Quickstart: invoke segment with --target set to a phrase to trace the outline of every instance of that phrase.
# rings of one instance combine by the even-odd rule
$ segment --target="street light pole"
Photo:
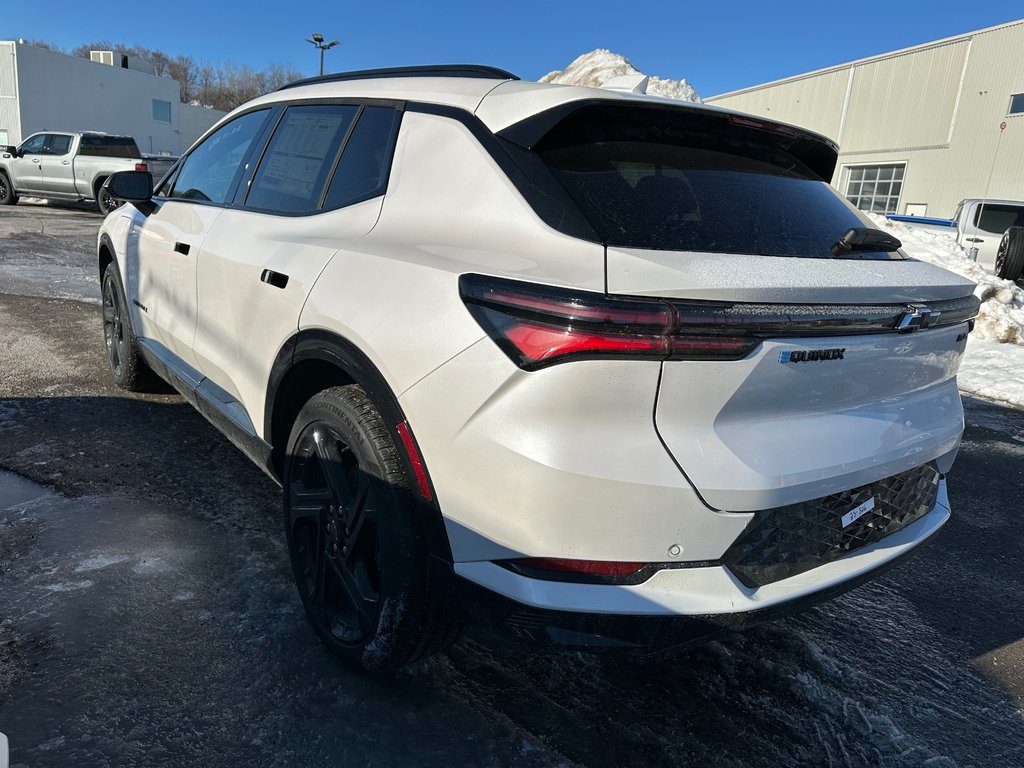
[[[323,76],[324,72],[324,52],[339,44],[340,41],[336,40],[325,44],[323,35],[318,33],[312,33],[312,39],[305,40],[319,49],[320,55],[320,76]]]

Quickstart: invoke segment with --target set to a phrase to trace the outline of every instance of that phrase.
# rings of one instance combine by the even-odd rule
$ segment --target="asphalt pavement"
[[[286,558],[278,488],[174,393],[126,394],[113,386],[103,357],[93,249],[100,216],[86,208],[23,205],[0,210],[0,730],[10,738],[12,766],[526,766],[1024,766],[1024,555],[1020,532],[1024,479],[1024,412],[969,398],[965,441],[949,482],[954,517],[933,544],[883,577],[811,612],[734,635],[673,659],[644,664],[619,658],[495,649],[473,638],[388,680],[355,674],[325,653],[304,618]]]

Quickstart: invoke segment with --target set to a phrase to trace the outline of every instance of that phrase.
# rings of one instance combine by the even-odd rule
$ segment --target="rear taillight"
[[[725,311],[725,306],[712,303],[683,305],[657,300],[611,297],[606,295],[476,275],[463,275],[460,279],[460,292],[471,314],[503,351],[522,369],[532,370],[572,359],[617,358],[733,360],[744,356],[761,341],[746,334],[737,335],[736,323]]]
[[[148,165],[145,163],[136,163],[135,166],[135,170],[138,171],[148,171]]]

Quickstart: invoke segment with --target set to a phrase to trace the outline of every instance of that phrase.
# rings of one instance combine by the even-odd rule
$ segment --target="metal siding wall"
[[[956,103],[965,57],[970,44],[967,40],[954,43],[862,65],[855,67],[853,87],[851,91],[843,140],[843,150],[847,152],[872,151],[946,145]]]
[[[179,151],[179,141],[177,129],[180,86],[173,80],[104,65],[19,44],[17,50],[23,137],[41,130],[95,130],[134,136],[142,152]],[[172,120],[170,124],[152,120],[152,98],[172,103]]]
[[[907,169],[900,201],[901,214],[909,203],[927,203],[929,216],[950,216],[961,199],[984,196],[988,188],[988,197],[1024,200],[1024,115],[1007,116],[1010,94],[1024,93],[1024,21],[966,35],[942,45],[879,58],[707,100],[709,104],[813,127],[839,121],[844,107],[827,98],[816,105],[822,113],[802,120],[790,95],[792,86],[810,94],[812,80],[846,78],[852,66],[855,79],[840,140],[841,152],[834,183],[840,183],[843,166],[906,162]],[[1000,141],[999,122],[1008,123]],[[801,97],[801,110],[807,106]]]
[[[15,45],[11,43],[0,43],[0,129],[7,130],[9,143],[16,144],[21,142],[20,115],[17,97],[17,65]]]
[[[843,107],[848,81],[847,70],[839,70],[780,84],[776,87],[751,91],[730,99],[726,102],[718,102],[715,106],[723,106],[743,112],[770,117],[789,123],[805,127],[834,139],[838,138]]]
[[[215,123],[228,113],[222,111],[195,106],[182,104],[180,108],[180,153],[184,153],[201,136]]]

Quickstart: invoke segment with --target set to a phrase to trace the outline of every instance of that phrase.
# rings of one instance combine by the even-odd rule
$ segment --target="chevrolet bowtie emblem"
[[[901,333],[912,332],[919,330],[928,328],[936,322],[941,315],[940,311],[930,310],[927,306],[921,305],[910,305],[896,323],[896,330]]]

